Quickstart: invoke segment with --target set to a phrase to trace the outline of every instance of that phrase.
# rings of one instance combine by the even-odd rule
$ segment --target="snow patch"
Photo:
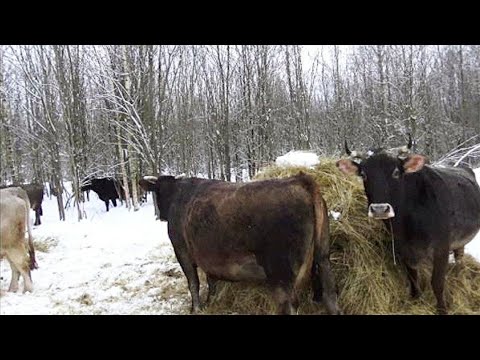
[[[337,221],[341,218],[341,214],[340,212],[332,211],[334,210],[330,211],[329,210],[329,214],[332,219],[336,221]]]
[[[282,156],[277,157],[276,161],[276,165],[281,167],[298,166],[312,167],[320,163],[318,155],[311,151],[297,151],[293,150]]]

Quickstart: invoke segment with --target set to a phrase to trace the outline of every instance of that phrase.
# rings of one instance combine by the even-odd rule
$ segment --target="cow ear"
[[[353,174],[358,175],[358,172],[359,168],[357,164],[350,160],[346,159],[342,159],[342,160],[337,161],[336,165],[339,170],[343,173],[347,175],[351,175]]]
[[[156,187],[157,178],[153,176],[146,176],[139,180],[139,184],[143,190],[148,191],[154,191]]]
[[[420,170],[424,167],[424,165],[428,163],[428,161],[426,157],[421,155],[415,154],[413,154],[407,158],[403,166],[405,173],[411,173],[416,172]]]

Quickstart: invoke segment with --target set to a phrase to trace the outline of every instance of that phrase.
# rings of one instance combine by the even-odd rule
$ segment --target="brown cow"
[[[43,203],[44,188],[43,184],[33,183],[29,184],[18,185],[25,190],[27,194],[30,201],[31,209],[35,211],[35,220],[34,225],[40,225],[41,223],[40,216],[43,216],[42,201]]]
[[[24,281],[24,292],[33,290],[33,285],[30,270],[37,268],[34,249],[32,239],[30,216],[30,203],[28,197],[24,189],[12,187],[0,190],[0,235],[1,239],[0,254],[0,258],[6,257],[9,262],[11,267],[12,275],[9,290],[14,292],[18,290],[18,281],[21,274]],[[25,242],[25,227],[28,231],[28,243]],[[29,258],[27,255],[27,244],[28,248]]]
[[[43,211],[42,206],[44,191],[44,187],[42,184],[34,183],[28,184],[16,184],[4,186],[0,186],[0,189],[15,187],[20,187],[26,191],[30,204],[31,209],[35,211],[35,221],[34,225],[40,225],[41,223],[40,216],[43,216]]]
[[[216,280],[258,282],[270,285],[280,314],[294,314],[298,307],[298,291],[311,278],[315,301],[323,300],[329,314],[339,314],[334,279],[330,269],[329,250],[329,225],[326,205],[317,185],[310,176],[302,173],[296,176],[284,179],[274,179],[241,184],[195,178],[176,179],[172,176],[146,177],[139,182],[146,191],[155,191],[161,220],[168,221],[168,233],[178,260],[187,278],[192,300],[191,312],[197,312],[202,306],[199,296],[199,282],[197,266],[206,273],[209,290],[207,303],[215,291]]]

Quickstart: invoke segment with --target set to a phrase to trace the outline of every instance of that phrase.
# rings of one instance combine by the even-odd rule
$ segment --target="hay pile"
[[[265,169],[255,180],[287,177],[302,171],[311,175],[320,184],[323,196],[330,211],[341,212],[339,221],[330,220],[331,256],[332,267],[339,292],[339,306],[345,314],[434,314],[436,301],[430,286],[430,266],[424,265],[420,273],[420,285],[423,290],[421,298],[414,301],[410,299],[406,275],[402,268],[393,264],[391,238],[386,231],[382,222],[369,219],[366,215],[367,202],[361,181],[355,177],[347,178],[337,170],[334,159],[324,159],[314,168],[294,167],[284,168],[275,166]],[[267,288],[248,284],[222,282],[218,287],[218,292],[213,301],[203,312],[209,314],[275,314],[276,307]],[[463,266],[449,264],[446,287],[446,298],[450,314],[480,314],[480,264],[470,256],[465,255]],[[322,304],[313,304],[311,291],[307,288],[301,296],[299,314],[321,314],[326,312]]]

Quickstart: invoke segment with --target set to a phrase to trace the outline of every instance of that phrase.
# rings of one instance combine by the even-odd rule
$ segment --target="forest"
[[[126,189],[127,200],[133,192],[132,208],[138,209],[137,183],[142,175],[181,174],[235,181],[252,179],[260,170],[290,150],[311,150],[322,156],[342,156],[346,139],[351,149],[361,149],[404,145],[412,137],[415,151],[428,156],[432,161],[454,163],[461,161],[477,168],[480,163],[480,45],[365,45],[351,46],[251,45],[19,45],[0,47],[0,185],[28,182],[48,183],[57,194],[69,192],[78,208],[78,219],[83,217],[78,205],[82,199],[80,188],[87,177],[113,176],[132,186]],[[70,181],[73,188],[65,189],[63,181]],[[58,196],[59,209],[64,208],[62,196]]]

